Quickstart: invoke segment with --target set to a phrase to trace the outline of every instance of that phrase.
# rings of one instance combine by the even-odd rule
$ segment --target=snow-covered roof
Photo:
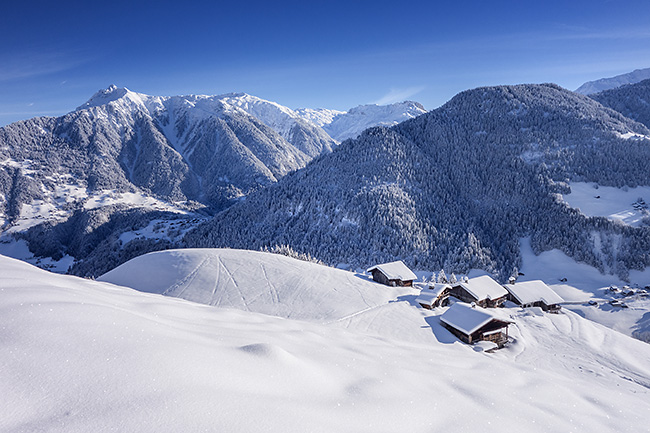
[[[436,283],[432,286],[428,286],[430,287],[426,290],[429,292],[434,293],[436,297],[441,295],[440,294],[446,289],[451,289],[451,285],[443,283]]]
[[[460,302],[456,302],[444,313],[440,317],[441,321],[461,331],[467,335],[469,335],[488,323],[493,320],[503,320],[493,315],[489,310],[479,307],[473,307],[468,304]]]
[[[415,301],[419,304],[427,305],[432,306],[438,298],[439,294],[434,293],[433,291],[427,290],[423,290],[420,294],[416,299]]]
[[[542,301],[547,305],[554,305],[565,301],[547,285],[542,280],[534,280],[532,281],[522,282],[506,285],[507,290],[522,304],[528,304],[540,301]]]
[[[487,275],[472,278],[465,282],[457,283],[460,285],[478,300],[488,299],[493,300],[507,295],[507,290],[501,285]]]
[[[399,280],[406,281],[413,280],[417,279],[417,276],[400,260],[392,262],[378,265],[372,267],[367,270],[367,272],[371,272],[374,270],[378,270],[384,274],[389,280]]]

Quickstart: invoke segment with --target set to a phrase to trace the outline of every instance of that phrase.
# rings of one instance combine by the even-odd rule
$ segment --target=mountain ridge
[[[637,69],[631,72],[618,75],[613,77],[605,78],[587,82],[583,84],[575,90],[575,92],[586,95],[588,95],[619,87],[628,84],[633,84],[646,79],[650,79],[650,68],[646,68],[642,69]]]

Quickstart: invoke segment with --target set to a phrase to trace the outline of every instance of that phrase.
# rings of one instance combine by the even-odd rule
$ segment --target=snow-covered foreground
[[[645,431],[650,413],[650,346],[572,314],[538,315],[535,311],[503,310],[517,322],[511,329],[513,340],[508,348],[489,355],[459,342],[438,324],[439,311],[426,311],[411,304],[414,296],[375,284],[373,293],[360,288],[374,283],[350,279],[327,299],[305,294],[286,301],[303,320],[290,320],[238,309],[217,308],[100,282],[53,274],[16,260],[0,257],[0,384],[0,431],[17,432],[48,431],[82,432],[93,431],[251,431],[313,432],[550,431]],[[344,298],[356,307],[369,304],[354,314],[328,307]],[[237,288],[245,297],[259,289],[239,281]],[[144,268],[142,280],[160,277]],[[160,262],[159,272],[165,271],[170,263]],[[326,325],[318,322],[342,315]],[[338,271],[334,272],[329,281],[338,281]],[[268,281],[281,285],[271,273]],[[331,313],[317,312],[325,305]],[[315,279],[310,273],[304,281]]]

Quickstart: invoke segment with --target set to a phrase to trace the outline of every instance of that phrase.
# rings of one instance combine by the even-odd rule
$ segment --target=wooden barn
[[[509,284],[504,287],[509,291],[508,299],[524,308],[529,307],[540,307],[545,311],[553,313],[558,313],[561,308],[560,303],[565,301],[547,285],[542,280],[535,280],[533,281],[521,282],[513,284]]]
[[[461,282],[454,283],[450,291],[450,295],[466,303],[474,303],[482,307],[487,308],[500,307],[507,298],[508,292],[504,287],[488,276],[484,275]]]
[[[393,262],[377,265],[368,269],[367,272],[371,273],[374,280],[382,284],[393,286],[412,286],[417,277],[401,260]]]
[[[472,344],[478,341],[490,341],[496,343],[499,347],[503,347],[508,339],[508,326],[511,322],[497,317],[488,310],[480,307],[473,307],[468,304],[457,302],[450,307],[445,313],[440,316],[441,324],[453,334],[466,343]]]
[[[434,285],[422,290],[420,294],[416,299],[416,302],[422,306],[423,308],[430,309],[440,306],[444,306],[448,299],[451,286],[447,284],[435,283]]]

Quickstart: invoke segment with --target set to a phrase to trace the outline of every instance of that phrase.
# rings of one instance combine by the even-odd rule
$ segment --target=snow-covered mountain
[[[312,158],[326,152],[331,151],[334,144],[331,139],[319,126],[305,119],[295,111],[282,105],[243,93],[234,93],[217,97],[224,106],[224,110],[230,112],[242,111],[258,119],[277,132],[288,141]]]
[[[589,96],[602,104],[619,112],[629,118],[637,121],[645,125],[650,129],[650,78],[634,84],[625,85],[609,90],[589,95]]]
[[[643,431],[647,426],[650,377],[650,346],[566,311],[558,316],[514,308],[500,309],[499,314],[511,321],[509,346],[494,353],[481,352],[481,347],[464,345],[439,324],[439,316],[445,309],[425,310],[413,303],[417,290],[390,288],[365,281],[356,275],[290,260],[279,260],[267,254],[238,251],[213,251],[182,256],[177,252],[148,255],[141,270],[125,267],[122,275],[138,287],[154,276],[157,289],[178,287],[174,294],[202,289],[207,297],[223,295],[219,304],[230,308],[212,307],[96,281],[52,274],[16,260],[0,257],[0,328],[4,330],[0,345],[0,381],[2,385],[0,431],[22,432],[43,431],[72,433],[94,431],[214,431],[323,432],[432,431],[537,432],[560,431],[593,432]],[[286,289],[282,284],[301,273],[305,282],[313,281],[313,273],[331,289],[312,295],[298,283]],[[267,315],[255,312],[265,305]]]
[[[603,78],[598,80],[587,82],[585,83],[575,90],[578,93],[588,95],[619,87],[624,85],[637,83],[643,80],[650,79],[650,68],[646,68],[644,69],[638,69],[628,73],[608,78]]]
[[[530,236],[535,253],[555,248],[606,273],[615,273],[625,278],[629,269],[641,269],[650,264],[650,227],[645,223],[636,226],[620,224],[619,220],[590,216],[570,207],[561,195],[570,193],[569,182],[583,182],[616,188],[650,186],[648,129],[589,98],[552,85],[525,85],[481,88],[463,92],[438,109],[391,128],[374,128],[264,191],[252,195],[185,236],[184,247],[228,247],[256,249],[274,245],[288,245],[298,252],[306,252],[331,264],[346,263],[360,267],[401,259],[416,269],[436,269],[464,273],[473,268],[488,270],[505,280],[520,267],[520,239]]]
[[[282,111],[270,103],[244,95],[167,97],[152,97],[112,86],[95,95],[75,111],[60,118],[38,118],[10,125],[0,130],[0,154],[6,178],[15,173],[23,182],[33,184],[28,198],[47,200],[45,191],[61,185],[66,175],[78,188],[86,188],[88,196],[104,190],[134,191],[170,202],[193,200],[218,209],[258,188],[267,186],[288,173],[304,166],[315,155],[330,151],[334,142],[321,131],[299,119],[293,123],[282,117]],[[10,223],[17,218],[21,204],[27,204],[7,181],[2,192],[8,199],[4,205]],[[264,122],[248,114],[240,105],[251,111],[258,111],[266,115]],[[252,99],[259,104],[244,104]]]
[[[399,112],[412,113],[402,105],[368,108],[373,115],[363,116],[332,110],[293,110],[276,103],[242,93],[208,96],[195,95],[166,97],[146,95],[113,86],[98,92],[73,112],[58,118],[37,118],[0,127],[0,251],[37,262],[35,255],[49,257],[43,264],[66,270],[73,256],[79,258],[91,245],[101,250],[103,256],[114,250],[117,237],[124,241],[123,230],[152,232],[151,221],[156,220],[156,235],[142,240],[129,256],[142,251],[167,247],[183,231],[167,230],[173,235],[160,237],[160,224],[171,228],[179,217],[192,222],[199,216],[195,212],[202,209],[203,216],[222,210],[256,190],[271,185],[287,174],[303,167],[314,157],[330,152],[337,143],[322,127],[332,124],[333,120],[347,118],[348,128],[360,130],[375,123],[393,123],[401,118]],[[100,225],[105,237],[72,241],[70,233],[96,233]],[[30,246],[16,245],[6,234],[24,239]],[[67,256],[65,263],[50,263],[52,258],[57,262]],[[349,116],[357,116],[356,126]],[[123,231],[113,233],[108,227]]]
[[[82,258],[80,244],[97,246],[114,234],[107,227],[136,230],[145,227],[154,219],[172,220],[181,217],[191,220],[197,219],[196,211],[203,208],[209,214],[223,209],[257,189],[266,187],[287,174],[306,165],[313,157],[329,152],[336,143],[320,128],[304,120],[288,108],[245,94],[163,97],[146,95],[113,86],[98,92],[73,112],[58,118],[36,118],[0,128],[0,226],[5,234],[1,241],[0,250],[7,252],[8,233],[26,239],[33,253],[59,259],[67,255]],[[70,233],[94,233],[101,225],[104,238],[89,242],[74,242]],[[43,222],[47,223],[29,233],[30,228]],[[30,253],[22,252],[16,256],[28,257]],[[134,252],[143,250],[142,244]],[[133,214],[133,208],[142,210]]]
[[[351,109],[346,112],[335,112],[331,110],[298,110],[300,115],[322,127],[332,138],[340,142],[349,138],[355,138],[366,129],[376,126],[391,126],[418,116],[427,112],[423,106],[416,102],[407,101],[386,105],[362,105]]]
[[[320,127],[324,126],[331,123],[336,116],[341,115],[347,113],[344,111],[320,108],[317,109],[307,108],[296,109],[295,111],[297,115],[306,120],[307,120]]]

